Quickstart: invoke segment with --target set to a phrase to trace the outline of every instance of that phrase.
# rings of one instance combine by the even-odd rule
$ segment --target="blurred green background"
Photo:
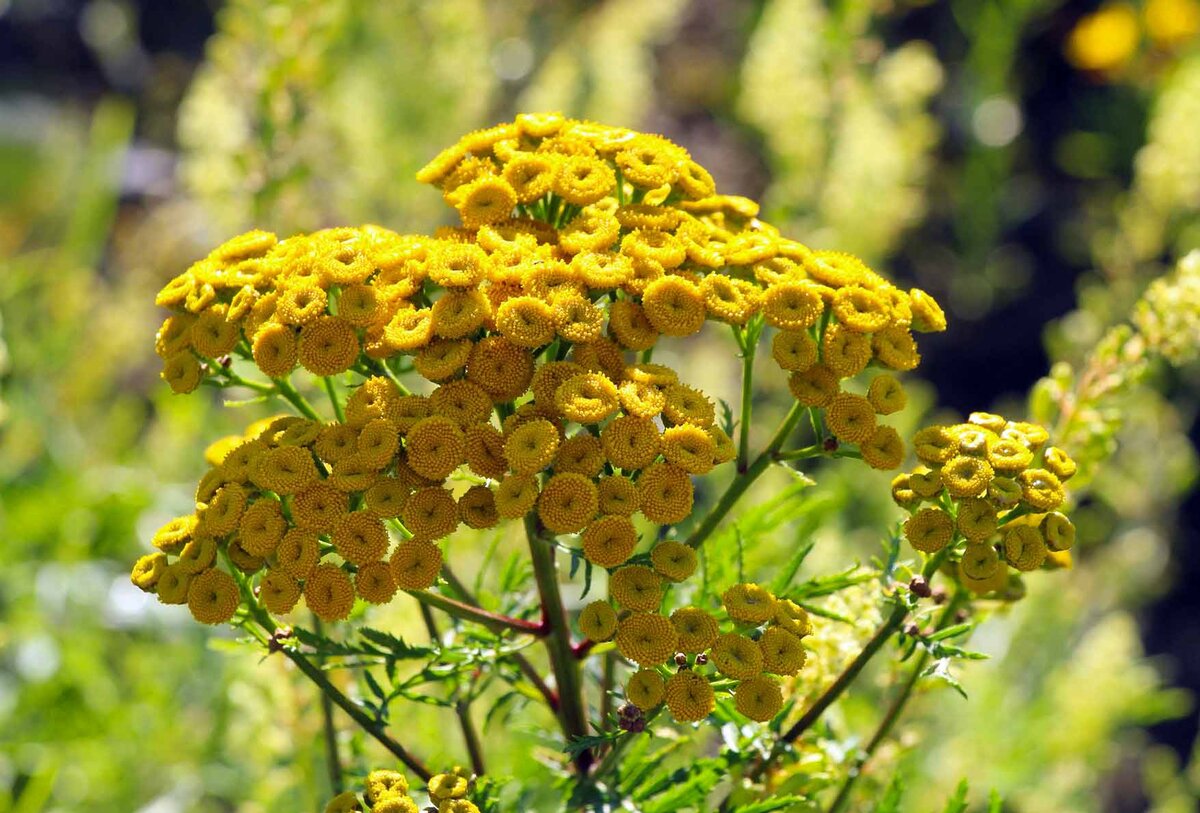
[[[1200,682],[1200,503],[1195,495],[1200,326],[1200,262],[1144,293],[1200,240],[1200,2],[1184,0],[1099,4],[1090,0],[601,0],[595,2],[358,0],[0,1],[0,545],[0,811],[312,811],[327,792],[314,693],[273,662],[263,663],[128,584],[128,567],[161,522],[187,509],[204,445],[263,413],[264,407],[227,408],[215,396],[173,397],[156,376],[154,291],[209,247],[251,226],[287,233],[341,223],[377,222],[399,231],[423,231],[450,220],[436,192],[415,183],[414,170],[464,131],[544,108],[669,135],[712,171],[722,191],[763,199],[765,217],[809,245],[855,251],[893,278],[931,290],[946,306],[952,329],[928,341],[906,424],[988,408],[1055,421],[1071,449],[1100,464],[1080,478],[1078,567],[1032,584],[1030,596],[981,627],[974,643],[994,656],[962,675],[971,700],[943,691],[921,697],[896,749],[880,753],[880,782],[901,769],[914,811],[931,809],[964,775],[1005,795],[1004,811],[1192,811],[1200,784],[1194,697]],[[792,518],[778,545],[815,532],[823,568],[873,554],[882,525],[894,519],[884,479],[833,465],[818,473],[812,512]],[[700,353],[673,358],[686,377],[718,396],[736,391],[736,366],[696,363],[729,351],[712,340]],[[876,685],[845,706],[845,726],[871,720]],[[517,746],[504,769],[537,776]],[[485,734],[490,743],[536,735],[498,728]],[[430,719],[421,736],[454,758]],[[747,565],[767,570],[774,554],[764,548]]]

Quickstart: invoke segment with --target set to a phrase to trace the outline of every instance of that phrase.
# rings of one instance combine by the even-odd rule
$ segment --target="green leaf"
[[[964,813],[967,809],[968,782],[964,777],[959,783],[953,796],[948,801],[942,813]]]
[[[926,640],[930,642],[938,641],[959,636],[969,631],[974,627],[974,623],[962,623],[945,628],[926,637]]]
[[[994,788],[989,795],[988,813],[1002,813],[1003,805],[1003,799],[999,793]]]
[[[785,809],[793,805],[808,801],[805,797],[797,796],[784,796],[756,802],[734,808],[733,813],[768,813]]]
[[[604,736],[582,736],[576,737],[571,740],[563,747],[563,751],[573,757],[578,756],[582,751],[596,748],[606,744],[616,739],[615,735],[606,735]]]
[[[899,813],[904,793],[903,776],[898,773],[892,778],[878,803],[875,807],[873,813]]]
[[[785,591],[789,586],[805,560],[815,546],[815,541],[808,539],[800,544],[793,552],[784,566],[772,583],[771,591],[777,595]]]
[[[949,658],[943,658],[926,668],[922,673],[921,677],[931,677],[937,680],[944,682],[960,694],[963,698],[967,698],[967,694],[958,680],[949,672]]]
[[[429,658],[435,656],[439,651],[435,648],[427,645],[413,645],[400,638],[373,628],[365,627],[359,630],[359,634],[365,639],[386,649],[389,656],[399,659],[410,659]]]

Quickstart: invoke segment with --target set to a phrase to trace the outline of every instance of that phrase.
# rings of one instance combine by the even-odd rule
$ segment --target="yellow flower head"
[[[444,773],[433,776],[429,781],[428,792],[432,800],[439,803],[447,800],[464,798],[468,790],[468,781],[466,777],[451,773]]]
[[[602,161],[586,155],[573,155],[560,158],[551,185],[553,192],[569,203],[584,206],[594,203],[609,195],[614,189],[616,182],[615,174],[609,165]]]
[[[523,517],[533,509],[539,495],[538,480],[532,475],[524,475],[518,474],[504,478],[499,483],[495,493],[497,511],[500,516],[507,519],[515,519]]]
[[[180,394],[190,393],[196,389],[203,377],[204,373],[198,360],[189,350],[181,350],[165,359],[161,375],[175,393]]]
[[[652,667],[664,663],[676,653],[679,639],[672,622],[666,617],[652,613],[634,612],[619,622],[615,638],[618,650],[626,658],[642,666]]]
[[[800,372],[808,369],[816,363],[818,356],[818,349],[816,343],[807,331],[801,330],[794,331],[784,330],[778,332],[772,340],[772,357],[781,369],[790,372]]]
[[[916,550],[926,553],[935,553],[950,543],[954,533],[954,521],[949,514],[939,508],[929,507],[920,510],[905,521],[903,528],[904,536]]]
[[[192,538],[196,530],[198,520],[194,513],[171,520],[156,531],[152,539],[152,545],[161,551],[173,554],[178,553]]]
[[[402,773],[391,770],[373,770],[366,776],[366,793],[367,801],[374,804],[390,796],[403,796],[409,792],[409,785],[406,778]]]
[[[559,446],[560,440],[558,429],[549,421],[543,418],[537,418],[522,424],[512,431],[504,442],[504,457],[512,471],[517,474],[533,474],[546,468],[554,458]]]
[[[807,612],[801,606],[790,600],[784,599],[776,601],[776,608],[772,623],[798,637],[803,637],[812,633],[810,620]]]
[[[675,524],[683,521],[691,512],[694,496],[693,486],[689,477],[684,470],[673,464],[659,462],[643,470],[637,481],[640,509],[647,519],[662,524]]]
[[[264,576],[260,584],[259,597],[266,609],[273,615],[281,616],[290,613],[294,608],[302,593],[301,586],[297,580],[281,570],[273,570]]]
[[[620,408],[617,386],[601,373],[584,372],[571,377],[558,386],[554,395],[554,403],[559,413],[570,420],[583,424],[592,424],[601,422]]]
[[[667,682],[665,695],[667,705],[674,719],[680,722],[697,722],[707,717],[715,707],[715,697],[712,687],[704,677],[692,671],[685,670],[675,673]]]
[[[187,589],[187,602],[190,612],[197,621],[207,624],[220,624],[230,620],[236,612],[240,602],[240,597],[237,585],[233,578],[226,572],[214,568],[201,571],[192,578]]]
[[[270,498],[262,497],[248,507],[241,517],[238,533],[243,548],[250,554],[260,557],[267,557],[273,553],[287,529],[288,525],[282,513],[279,501]]]
[[[745,635],[731,632],[719,635],[711,650],[711,660],[716,667],[724,676],[737,680],[745,680],[759,675],[763,668],[763,654],[757,643]]]
[[[848,330],[857,333],[873,333],[886,327],[891,322],[891,311],[889,301],[878,293],[859,286],[849,286],[837,290],[833,297],[831,308],[839,323]]]
[[[670,619],[678,635],[678,647],[680,651],[689,654],[698,654],[710,648],[716,640],[719,633],[718,622],[713,616],[701,609],[693,607],[684,607],[673,612]]]
[[[912,317],[912,329],[921,332],[941,332],[946,330],[947,324],[945,315],[940,306],[933,297],[920,289],[912,288],[908,294]]]
[[[1048,470],[1034,468],[1021,472],[1016,479],[1021,489],[1023,502],[1038,511],[1051,511],[1057,509],[1064,501],[1065,495],[1061,480]]]
[[[1042,535],[1048,549],[1053,552],[1061,552],[1070,550],[1074,545],[1076,533],[1073,523],[1064,515],[1058,512],[1051,512],[1044,515],[1039,526]]]
[[[740,583],[729,588],[722,594],[722,602],[731,619],[738,622],[757,625],[766,622],[774,616],[776,608],[776,600],[770,591],[760,585],[751,583]]]
[[[462,523],[473,529],[484,529],[494,527],[499,523],[500,518],[496,506],[495,496],[492,490],[484,485],[475,485],[470,488],[459,498],[458,505],[459,517]]]
[[[532,348],[537,348],[552,341],[555,335],[554,315],[550,305],[541,299],[533,296],[517,296],[505,300],[496,310],[496,327],[505,337],[518,346]]]
[[[957,455],[946,461],[941,470],[941,478],[947,492],[953,497],[976,497],[984,494],[994,475],[991,465],[984,459],[962,455]]]
[[[537,501],[538,515],[546,528],[555,533],[574,533],[584,529],[595,516],[598,510],[598,493],[595,485],[589,478],[573,473],[556,474],[547,481]]]
[[[838,440],[848,443],[860,444],[870,439],[876,429],[875,410],[867,398],[847,393],[839,393],[832,400],[826,411],[826,422],[829,429]]]
[[[629,477],[617,475],[600,477],[597,484],[599,498],[600,514],[611,515],[630,516],[639,509],[640,502],[636,484]]]
[[[408,432],[405,438],[405,447],[408,465],[418,474],[430,480],[442,481],[465,460],[465,439],[462,431],[454,420],[440,416],[433,416],[419,420]]]
[[[739,712],[750,719],[759,722],[768,722],[782,709],[783,699],[781,688],[776,681],[766,676],[757,676],[741,681],[734,692],[735,706]]]
[[[649,710],[660,704],[663,700],[665,695],[665,682],[657,672],[651,669],[640,669],[632,675],[626,685],[626,696],[631,703],[643,710]]]
[[[140,589],[146,592],[153,592],[168,563],[166,553],[156,552],[140,557],[134,564],[131,574],[131,582]]]
[[[587,639],[597,642],[610,641],[616,632],[618,624],[618,618],[616,613],[608,602],[603,600],[588,603],[581,612],[578,621],[580,630]]]
[[[651,552],[651,561],[655,571],[664,577],[674,582],[684,581],[694,573],[697,566],[697,556],[694,550],[681,542],[670,540],[666,540],[659,543]]]
[[[348,562],[359,566],[382,559],[387,551],[390,542],[384,523],[371,511],[356,511],[342,517],[331,536],[331,540],[339,555]]]
[[[616,570],[609,579],[610,594],[621,606],[631,610],[646,612],[652,612],[658,608],[662,600],[664,585],[662,578],[651,568],[641,565],[631,565]]]
[[[665,402],[662,408],[663,414],[670,423],[675,425],[690,424],[706,429],[714,424],[715,418],[715,409],[712,402],[699,390],[680,383],[670,383],[664,390]]]
[[[376,604],[387,604],[395,594],[397,587],[390,564],[383,561],[373,561],[360,566],[355,576],[355,588],[358,596],[368,602]]]
[[[163,569],[156,584],[156,593],[159,601],[164,604],[175,605],[186,603],[190,584],[194,574],[186,571],[178,562],[169,565]]]
[[[804,370],[793,372],[788,378],[788,387],[794,398],[801,404],[812,407],[828,407],[838,391],[838,375],[825,364],[816,364]]]
[[[442,551],[432,542],[417,539],[412,539],[398,544],[389,561],[393,577],[397,587],[406,590],[420,590],[430,588],[435,582],[443,562]]]
[[[638,543],[638,535],[634,526],[627,516],[612,515],[602,517],[591,523],[584,532],[581,540],[584,554],[589,561],[601,567],[612,568],[624,563],[632,554]]]
[[[401,512],[401,518],[405,526],[415,537],[427,540],[439,539],[454,533],[459,523],[459,518],[457,505],[450,491],[440,486],[431,486],[415,490],[405,502]]]
[[[1014,523],[1004,528],[1002,539],[1005,560],[1019,571],[1031,571],[1041,567],[1047,556],[1047,547],[1040,532],[1037,527],[1019,523]]]
[[[826,329],[821,342],[823,363],[833,371],[840,378],[852,377],[863,371],[872,359],[872,348],[870,338],[866,335],[852,332],[837,324],[831,324]]]
[[[795,675],[803,666],[806,660],[806,653],[799,637],[781,626],[773,626],[765,631],[758,643],[763,655],[763,667],[765,671],[784,676]]]
[[[461,217],[463,228],[475,229],[481,226],[502,221],[509,217],[518,201],[517,193],[507,180],[501,177],[484,176],[460,188],[455,195],[456,201],[455,205]]]
[[[914,369],[920,363],[920,355],[917,350],[915,341],[907,328],[900,326],[890,326],[872,335],[872,346],[875,357],[880,363],[895,370],[906,371]]]
[[[348,575],[339,567],[331,563],[321,563],[314,568],[306,580],[304,588],[305,601],[310,610],[321,619],[325,621],[342,620],[348,616],[353,606],[355,595],[353,585]]]
[[[1043,464],[1045,468],[1062,482],[1069,480],[1077,472],[1077,464],[1064,450],[1052,446],[1046,448],[1043,453]]]
[[[590,478],[598,475],[604,467],[606,460],[601,441],[593,435],[586,433],[579,433],[562,442],[553,462],[555,472],[572,472],[581,474]]]
[[[867,398],[878,415],[889,415],[904,409],[907,403],[907,397],[899,381],[894,377],[888,374],[882,374],[875,377],[869,386]]]
[[[897,468],[903,460],[905,449],[903,442],[896,430],[891,427],[883,426],[878,426],[873,431],[868,439],[860,443],[860,450],[863,460],[873,468],[883,470],[891,470]]]
[[[716,444],[707,430],[695,425],[686,423],[676,426],[668,427],[661,436],[662,454],[665,460],[678,466],[690,475],[701,475],[708,473],[714,466],[716,450]]]
[[[824,305],[816,286],[806,280],[786,280],[767,287],[762,299],[762,311],[767,323],[782,330],[797,331],[805,330],[815,324],[824,309]]]
[[[648,320],[658,332],[664,335],[677,337],[690,335],[700,330],[706,319],[706,306],[704,297],[699,286],[682,276],[664,276],[649,283],[646,287],[642,297],[642,306]]]
[[[997,513],[995,508],[987,499],[969,497],[959,501],[956,523],[959,532],[970,542],[985,542],[995,534],[997,527]]]

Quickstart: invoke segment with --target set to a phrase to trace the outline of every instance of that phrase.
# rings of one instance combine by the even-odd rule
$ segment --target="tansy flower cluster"
[[[435,775],[430,779],[427,792],[433,808],[421,808],[409,794],[409,783],[402,773],[392,770],[374,770],[366,776],[365,790],[362,794],[352,791],[346,791],[333,798],[324,809],[324,813],[415,813],[423,809],[436,809],[437,813],[479,813],[479,808],[468,799],[470,788],[470,777],[460,769],[449,773]]]
[[[611,589],[612,601],[592,601],[577,620],[582,633],[594,642],[614,640],[620,655],[638,667],[624,687],[627,700],[645,713],[664,703],[675,720],[682,722],[702,721],[715,708],[716,690],[732,692],[737,711],[761,723],[772,719],[782,707],[783,695],[777,676],[795,676],[807,659],[801,639],[811,631],[806,611],[787,599],[778,599],[761,585],[744,583],[729,588],[722,596],[724,612],[721,618],[698,607],[683,607],[666,616],[659,612],[664,587],[654,570],[639,565],[617,571]],[[674,543],[662,543],[656,552]],[[657,556],[654,569],[661,570]]]
[[[1065,501],[1064,483],[1075,473],[1076,464],[1062,449],[1049,445],[1049,434],[1039,425],[1013,421],[988,413],[972,413],[966,423],[923,428],[914,438],[914,449],[923,465],[892,480],[893,500],[912,513],[904,525],[904,535],[915,549],[931,555],[951,546],[958,578],[965,587],[978,594],[1002,590],[1008,583],[1009,566],[1020,572],[1070,564],[1069,551],[1075,540],[1075,527],[1059,509]]]
[[[770,720],[783,702],[776,676],[794,675],[804,662],[805,611],[753,584],[728,590],[721,617],[696,607],[660,614],[666,589],[693,574],[697,554],[669,532],[693,513],[693,480],[737,456],[709,397],[651,358],[660,338],[694,335],[709,321],[725,323],[747,337],[769,327],[771,355],[798,403],[873,468],[898,468],[905,452],[898,434],[877,420],[904,407],[906,395],[894,374],[920,362],[912,332],[945,330],[945,317],[934,299],[917,288],[904,292],[849,254],[810,250],[759,219],[753,200],[718,194],[711,176],[680,147],[662,137],[535,113],[464,137],[419,171],[419,180],[438,186],[462,223],[429,236],[400,234],[375,226],[329,229],[281,240],[261,230],[234,237],[167,284],[156,301],[171,312],[156,337],[164,378],[177,393],[203,384],[246,385],[304,404],[289,378],[298,367],[323,380],[335,402],[336,421],[315,416],[266,419],[211,447],[193,513],[167,523],[133,571],[133,582],[168,603],[186,603],[199,621],[221,624],[250,596],[270,614],[287,614],[301,599],[322,620],[345,619],[356,602],[388,603],[398,591],[431,588],[443,564],[438,542],[464,525],[478,530],[519,518],[552,535],[576,535],[582,557],[610,571],[610,600],[592,603],[579,617],[579,628],[593,641],[614,640],[622,655],[640,668],[626,687],[630,702],[646,711],[664,703],[678,721],[700,720],[711,711],[715,691],[733,690],[736,707],[751,720]],[[648,552],[637,556],[641,519],[661,528]],[[842,387],[869,367],[874,370],[861,395]],[[270,381],[247,381],[238,371],[251,365]]]

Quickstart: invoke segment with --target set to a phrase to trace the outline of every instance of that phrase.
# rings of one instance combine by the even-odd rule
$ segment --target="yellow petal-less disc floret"
[[[760,675],[741,681],[734,692],[735,706],[740,713],[757,722],[768,722],[782,709],[783,700],[782,691],[778,682],[766,676]]]
[[[665,695],[665,682],[657,672],[651,669],[640,669],[630,677],[626,685],[626,696],[631,703],[643,710],[649,710],[660,704],[663,700]]]
[[[304,592],[305,601],[310,610],[321,619],[325,621],[336,621],[346,618],[353,606],[355,596],[354,589],[349,576],[337,565],[330,563],[321,563],[316,566],[305,581]]]
[[[739,622],[751,624],[760,624],[772,619],[776,608],[776,600],[770,591],[760,585],[749,583],[740,583],[729,588],[722,594],[722,602],[731,618]]]
[[[680,542],[673,540],[665,540],[656,545],[651,552],[651,561],[655,571],[667,579],[674,582],[681,582],[687,579],[695,572],[698,562],[697,554],[692,548]]]
[[[584,556],[591,562],[599,567],[611,568],[623,564],[632,554],[638,543],[638,535],[635,527],[627,516],[612,515],[602,517],[592,522],[583,533],[581,539]]]
[[[624,608],[635,611],[648,612],[656,610],[661,603],[664,590],[663,579],[651,568],[641,565],[630,565],[619,569],[612,574],[609,581],[609,589],[614,600]]]
[[[652,667],[664,663],[676,653],[679,639],[672,622],[667,618],[657,614],[635,612],[619,622],[615,638],[618,649],[624,657],[642,666]]]
[[[187,602],[190,612],[197,621],[207,624],[220,624],[232,619],[241,601],[237,585],[233,578],[226,572],[213,568],[198,573],[191,579],[187,591]]]
[[[662,524],[673,524],[681,522],[691,513],[694,497],[693,485],[686,472],[673,464],[659,462],[643,470],[637,482],[640,510],[647,519]]]
[[[597,642],[610,641],[616,632],[618,624],[618,618],[616,612],[607,601],[599,600],[590,603],[581,611],[578,621],[580,630],[587,639]]]
[[[437,546],[430,542],[417,539],[411,539],[399,544],[389,560],[393,577],[397,587],[404,590],[424,590],[433,585],[442,566],[443,558],[441,551]]]
[[[595,516],[598,510],[598,493],[594,484],[589,478],[573,473],[554,474],[546,483],[538,497],[537,504],[538,515],[547,529],[557,533],[574,533],[583,529]]]
[[[678,647],[680,651],[689,654],[698,654],[707,650],[716,640],[719,633],[718,621],[712,615],[701,609],[694,607],[684,607],[674,611],[670,617],[678,636]]]
[[[930,507],[922,509],[905,521],[903,528],[904,536],[916,550],[926,553],[934,553],[942,549],[951,541],[954,531],[954,519],[948,514],[939,508]]]
[[[665,696],[666,703],[674,719],[680,722],[697,722],[707,717],[715,707],[715,697],[712,687],[704,677],[694,672],[686,670],[678,672],[667,681]]]

